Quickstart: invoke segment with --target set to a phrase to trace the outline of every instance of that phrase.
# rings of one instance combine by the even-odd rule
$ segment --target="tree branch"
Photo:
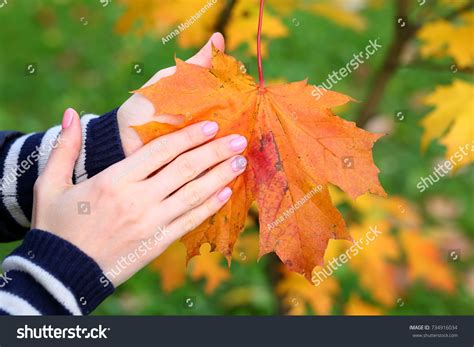
[[[416,32],[421,28],[421,24],[412,23],[408,22],[408,18],[409,0],[400,0],[395,3],[397,3],[397,12],[395,20],[395,38],[390,47],[387,55],[382,65],[376,74],[375,78],[368,95],[361,107],[357,121],[357,123],[360,127],[364,127],[367,123],[376,113],[386,88],[388,84],[400,66],[400,58],[408,42],[414,37]],[[446,20],[451,20],[474,7],[474,1],[471,0],[465,5],[440,18]],[[407,24],[403,27],[397,22],[398,18],[402,18]]]
[[[237,0],[228,0],[226,4],[219,17],[214,27],[214,32],[219,32],[223,34],[225,37],[225,30],[228,23],[231,17],[232,12],[237,2]]]
[[[399,66],[400,62],[400,58],[406,45],[416,33],[419,27],[409,22],[408,21],[409,0],[400,0],[396,2],[397,4],[397,12],[394,19],[395,31],[395,37],[390,46],[387,54],[381,66],[376,74],[370,90],[361,107],[357,121],[358,126],[364,127],[367,123],[376,113],[388,83],[392,78]],[[398,18],[402,18],[405,23],[403,27],[398,22]]]
[[[454,63],[450,66],[452,67],[456,67],[456,71],[450,70],[444,65],[435,64],[429,63],[425,61],[416,60],[408,64],[401,66],[401,68],[408,69],[423,69],[427,70],[440,72],[465,73],[470,74],[474,73],[474,68],[458,68]]]
[[[474,1],[470,0],[467,4],[455,10],[449,14],[440,18],[441,19],[443,19],[449,21],[456,18],[457,17],[467,11],[474,8]]]

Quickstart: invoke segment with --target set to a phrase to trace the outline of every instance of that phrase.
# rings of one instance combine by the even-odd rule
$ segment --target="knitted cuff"
[[[29,273],[14,270],[3,273],[3,279],[0,290],[0,310],[4,311],[4,314],[15,315],[70,315],[71,313],[64,307],[39,283]]]
[[[27,272],[38,282],[61,304],[74,315],[87,314],[97,307],[105,298],[113,293],[114,289],[113,285],[109,282],[96,262],[74,245],[49,232],[33,229],[27,233],[23,243],[4,260],[3,267],[5,271],[16,270]]]
[[[85,145],[85,152],[87,157],[85,161],[85,169],[88,178],[93,176],[126,157],[123,150],[117,119],[117,109],[114,110],[97,118],[90,120],[87,132],[87,139]]]

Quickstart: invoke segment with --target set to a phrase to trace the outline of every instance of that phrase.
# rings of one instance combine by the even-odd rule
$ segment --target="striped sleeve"
[[[0,313],[11,315],[80,315],[89,314],[107,297],[113,293],[115,287],[105,276],[97,263],[71,243],[49,232],[33,229],[27,233],[23,242],[17,249],[4,260],[2,266],[5,271],[0,277]]]
[[[30,226],[32,213],[33,187],[37,178],[44,170],[50,154],[62,127],[56,126],[43,133],[36,133],[23,135],[19,134],[11,135],[0,146],[0,242],[13,241],[23,238]],[[73,176],[73,182],[79,183],[95,175],[111,165],[121,160],[125,157],[122,146],[117,122],[116,109],[102,116],[86,115],[81,118],[82,134],[82,145],[79,157],[76,163]]]

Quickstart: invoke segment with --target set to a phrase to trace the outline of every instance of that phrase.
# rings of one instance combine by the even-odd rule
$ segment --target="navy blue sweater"
[[[88,314],[114,290],[113,285],[108,281],[104,281],[104,274],[95,261],[72,244],[48,232],[34,229],[29,231],[32,213],[33,187],[38,176],[43,171],[61,127],[56,126],[43,133],[23,134],[16,132],[0,132],[0,242],[5,242],[24,239],[21,245],[4,260],[2,267],[5,272],[0,275],[0,314],[25,315],[57,314],[64,315],[75,315]],[[96,174],[125,157],[122,146],[116,116],[116,110],[100,117],[89,115],[82,117],[82,148],[74,169],[73,182],[79,183]]]

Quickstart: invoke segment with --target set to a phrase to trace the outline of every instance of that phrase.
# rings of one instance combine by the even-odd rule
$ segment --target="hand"
[[[153,259],[162,253],[172,243],[213,215],[229,200],[232,192],[226,185],[245,171],[246,159],[236,154],[243,152],[247,144],[246,138],[238,135],[232,135],[208,142],[217,134],[218,126],[215,122],[200,122],[159,138],[142,147],[129,157],[80,184],[73,185],[71,179],[73,170],[81,145],[81,126],[77,112],[69,108],[64,115],[61,134],[56,147],[53,151],[44,171],[35,184],[32,227],[53,233],[75,245],[95,260],[114,285],[118,286]]]
[[[138,94],[133,94],[125,103],[121,105],[117,113],[118,124],[124,152],[127,157],[144,145],[134,130],[129,126],[134,125],[141,125],[152,121],[173,122],[173,117],[166,115],[155,116],[155,111],[152,103],[142,95]],[[194,56],[186,61],[189,63],[206,67],[211,67],[212,48],[211,41],[215,47],[222,51],[224,50],[224,37],[219,33],[214,33],[211,37],[207,44]],[[144,86],[147,86],[157,82],[160,79],[174,74],[176,70],[175,66],[158,71]]]

